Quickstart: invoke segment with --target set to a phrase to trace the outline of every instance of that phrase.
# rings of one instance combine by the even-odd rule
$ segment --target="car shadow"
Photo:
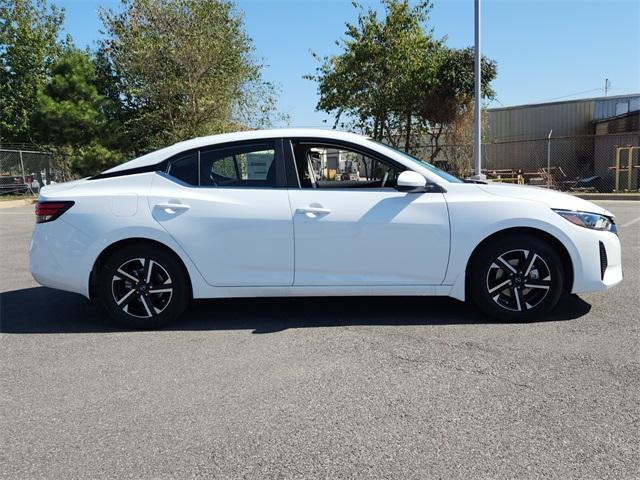
[[[196,301],[175,324],[164,330],[229,330],[248,329],[257,334],[272,333],[294,328],[309,328],[366,325],[386,326],[403,325],[425,325],[484,324],[497,323],[492,319],[484,316],[464,303],[446,297],[301,297],[297,298],[252,298],[205,300]],[[42,287],[36,287],[0,293],[0,332],[16,334],[78,333],[101,333],[123,331],[127,329],[110,321],[103,313],[99,305],[79,295]],[[553,314],[541,321],[562,321],[578,318],[589,312],[591,306],[575,295],[568,295],[563,298]]]

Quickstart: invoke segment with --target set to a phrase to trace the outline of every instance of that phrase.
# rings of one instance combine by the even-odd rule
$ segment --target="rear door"
[[[442,283],[446,272],[449,254],[449,217],[444,195],[439,191],[424,193],[409,193],[396,190],[395,181],[400,172],[406,168],[391,161],[364,151],[357,145],[337,144],[321,139],[293,140],[290,152],[294,158],[300,185],[289,190],[295,235],[295,285],[362,286],[437,285]]]
[[[149,199],[152,215],[185,250],[209,284],[216,286],[290,286],[293,281],[293,224],[285,182],[281,140],[273,140],[257,140],[239,143],[214,146],[184,153],[169,160],[167,170],[154,178]]]

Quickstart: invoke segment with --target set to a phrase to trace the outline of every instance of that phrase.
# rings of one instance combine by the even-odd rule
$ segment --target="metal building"
[[[488,122],[483,140],[483,166],[487,169],[511,169],[524,173],[525,178],[534,178],[549,167],[559,174],[557,182],[569,182],[577,178],[598,177],[598,190],[610,191],[615,183],[612,168],[615,163],[616,146],[640,145],[640,131],[638,117],[640,113],[640,94],[614,96],[488,109]],[[632,174],[640,177],[640,169]],[[634,178],[634,185],[638,185],[639,180]]]
[[[631,95],[613,96],[526,105],[488,109],[488,127],[485,133],[485,142],[521,141],[528,140],[546,139],[551,129],[554,137],[562,137],[594,134],[593,122],[640,110],[640,94],[629,94]]]

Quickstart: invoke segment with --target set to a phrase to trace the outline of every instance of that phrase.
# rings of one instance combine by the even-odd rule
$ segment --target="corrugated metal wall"
[[[541,139],[546,138],[552,128],[554,137],[587,135],[594,133],[594,127],[592,121],[615,116],[619,114],[640,109],[640,94],[626,96],[579,100],[492,109],[488,109],[488,127],[485,137],[485,142],[521,141]]]
[[[550,130],[553,129],[553,136],[567,136],[584,135],[592,133],[593,127],[590,122],[593,118],[595,104],[594,100],[568,103],[558,103],[489,110],[489,125],[486,137],[486,142],[517,141],[532,140],[546,138]]]

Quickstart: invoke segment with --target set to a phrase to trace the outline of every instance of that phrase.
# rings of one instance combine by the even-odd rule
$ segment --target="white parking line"
[[[626,223],[621,225],[622,228],[625,228],[634,224],[640,222],[640,217],[638,217]]]

